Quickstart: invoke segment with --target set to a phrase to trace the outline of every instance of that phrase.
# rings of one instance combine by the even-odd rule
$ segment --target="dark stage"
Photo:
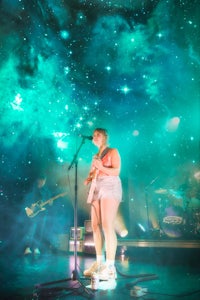
[[[1,299],[21,299],[25,300],[34,299],[40,300],[49,299],[86,299],[90,298],[99,299],[117,299],[117,297],[123,297],[123,299],[155,299],[159,300],[166,299],[184,299],[195,300],[199,299],[200,293],[200,274],[199,270],[200,264],[199,258],[200,250],[200,240],[166,239],[123,239],[118,240],[117,258],[116,262],[117,272],[117,279],[113,281],[100,281],[98,291],[91,290],[90,281],[82,276],[83,270],[91,264],[95,258],[92,247],[86,249],[86,250],[78,248],[77,257],[70,248],[65,251],[60,249],[50,249],[39,256],[30,255],[26,256],[15,252],[16,245],[11,245],[7,248],[1,248],[1,255],[0,259],[1,269]],[[73,271],[77,271],[77,275],[73,278]]]

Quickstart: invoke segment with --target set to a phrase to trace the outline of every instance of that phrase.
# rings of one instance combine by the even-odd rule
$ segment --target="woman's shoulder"
[[[115,147],[109,147],[107,148],[111,151],[117,151],[119,150]]]
[[[108,154],[109,152],[112,156],[112,153],[114,155],[115,154],[119,154],[118,149],[116,148],[109,148]]]
[[[114,157],[115,156],[119,156],[119,154],[118,149],[113,147],[114,148],[110,147],[106,147],[108,148],[106,150],[102,156],[102,158],[105,157],[109,157],[110,156]]]

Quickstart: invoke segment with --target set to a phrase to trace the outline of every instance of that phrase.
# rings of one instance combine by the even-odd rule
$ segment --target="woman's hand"
[[[91,176],[90,178],[89,176],[88,178],[84,180],[84,185],[88,185],[92,180]]]
[[[102,162],[100,158],[96,157],[97,158],[94,158],[93,162],[93,166],[96,168],[94,169],[101,170],[103,166]]]
[[[50,200],[49,202],[49,206],[52,206],[53,204],[53,200]]]

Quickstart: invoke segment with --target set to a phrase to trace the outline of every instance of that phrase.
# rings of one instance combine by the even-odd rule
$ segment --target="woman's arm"
[[[93,163],[94,161],[94,157],[90,168],[90,170],[88,176],[84,181],[84,185],[88,185],[92,180],[94,178],[95,178],[96,173],[97,169],[95,167]]]
[[[95,159],[93,163],[93,164],[97,170],[98,170],[102,173],[109,176],[118,176],[120,172],[121,164],[121,159],[119,153],[117,149],[113,148],[114,149],[111,149],[105,157],[107,156],[105,163],[101,160],[99,159]]]

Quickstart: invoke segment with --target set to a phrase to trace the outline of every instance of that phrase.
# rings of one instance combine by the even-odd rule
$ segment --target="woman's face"
[[[102,146],[106,144],[107,137],[102,133],[98,131],[94,131],[93,136],[93,143],[98,147]]]

